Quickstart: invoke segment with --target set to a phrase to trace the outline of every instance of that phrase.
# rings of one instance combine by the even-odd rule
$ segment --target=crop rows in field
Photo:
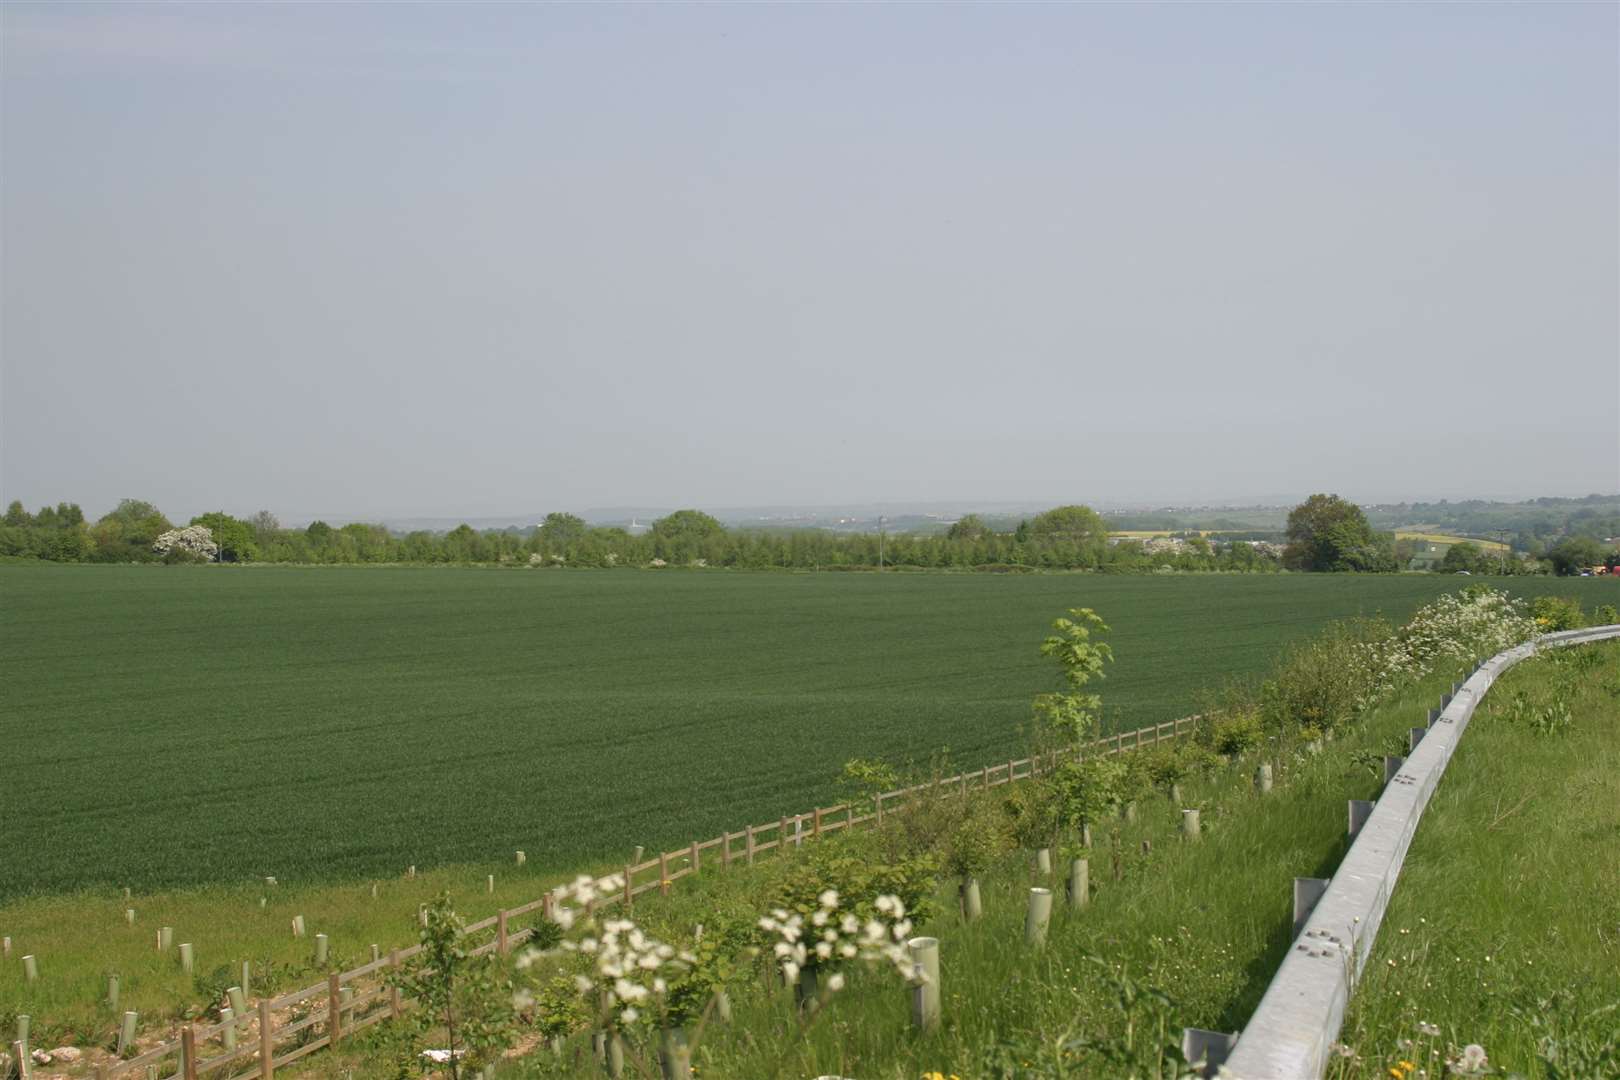
[[[1072,605],[1094,606],[1113,624],[1118,661],[1103,687],[1111,725],[1131,727],[1195,710],[1201,689],[1263,669],[1282,643],[1339,616],[1382,610],[1398,617],[1457,581],[1438,577],[1219,576],[1165,577],[773,574],[371,569],[8,566],[0,569],[0,646],[6,658],[6,771],[22,782],[0,785],[0,896],[110,884],[145,889],[275,874],[284,881],[396,874],[403,866],[498,857],[519,847],[546,865],[683,840],[825,801],[844,761],[855,756],[924,760],[942,746],[964,767],[1018,755],[1029,696],[1055,683],[1036,646],[1051,619]],[[1608,593],[1608,583],[1534,581],[1513,586],[1546,591]]]

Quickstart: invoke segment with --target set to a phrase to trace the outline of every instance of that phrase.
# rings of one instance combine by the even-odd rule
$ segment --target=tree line
[[[177,526],[149,501],[128,498],[94,523],[72,502],[28,512],[18,501],[10,504],[0,525],[0,554],[64,562],[185,562],[202,561],[331,564],[482,564],[563,567],[713,567],[801,569],[954,568],[1010,573],[1057,569],[1120,573],[1183,571],[1273,572],[1284,568],[1320,572],[1393,572],[1406,565],[1392,534],[1374,531],[1359,507],[1334,495],[1314,495],[1289,513],[1286,548],[1263,541],[1198,536],[1128,539],[1109,536],[1107,522],[1089,506],[1061,506],[1019,521],[1013,528],[995,528],[977,514],[965,515],[941,535],[831,532],[823,529],[730,528],[695,508],[676,511],[653,522],[645,532],[589,524],[577,515],[555,511],[532,529],[477,530],[464,523],[449,531],[396,533],[379,524],[313,522],[304,528],[286,528],[267,510],[241,520],[220,510],[196,516],[187,524],[208,529],[212,543],[203,551],[174,541]],[[1580,538],[1568,538],[1549,563],[1492,555],[1472,545],[1457,545],[1441,568],[1475,573],[1570,572],[1603,562],[1604,551],[1573,550]]]
[[[962,568],[1010,572],[1044,569],[1086,569],[1106,572],[1183,571],[1264,571],[1280,569],[1267,544],[1212,541],[1195,536],[1168,542],[1110,541],[1106,522],[1087,506],[1064,506],[1034,516],[1003,532],[991,528],[977,515],[966,515],[942,535],[843,533],[820,529],[727,528],[711,515],[689,508],[655,520],[645,532],[590,524],[575,514],[555,512],[531,529],[477,530],[464,523],[446,532],[394,533],[381,524],[352,523],[337,527],[318,520],[303,528],[285,528],[267,511],[242,520],[220,511],[196,516],[187,524],[208,528],[215,548],[207,558],[225,562],[340,564],[415,563],[603,567],[626,566],[690,566],[793,569]],[[158,540],[178,527],[149,501],[128,499],[92,523],[76,504],[64,503],[31,514],[18,502],[11,503],[0,526],[0,554],[65,562],[194,562],[205,558],[182,544],[158,551]]]

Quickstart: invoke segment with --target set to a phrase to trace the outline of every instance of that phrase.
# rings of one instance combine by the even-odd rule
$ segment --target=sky
[[[1331,490],[1360,501],[1620,492],[1620,7],[1612,4],[92,5],[0,4],[0,501],[79,502],[94,516],[126,496],[153,500],[175,519],[214,508],[298,518],[479,515],[612,506],[820,505],[941,500],[1203,502]]]

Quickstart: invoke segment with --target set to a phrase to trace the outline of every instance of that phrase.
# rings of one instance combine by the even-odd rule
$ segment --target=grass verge
[[[1511,670],[1483,701],[1421,822],[1362,983],[1354,995],[1330,1078],[1396,1078],[1510,1074],[1554,1078],[1620,1077],[1620,706],[1620,644],[1605,642],[1542,655]],[[1473,1043],[1485,1051],[1485,1068],[1470,1072],[1462,1050]]]

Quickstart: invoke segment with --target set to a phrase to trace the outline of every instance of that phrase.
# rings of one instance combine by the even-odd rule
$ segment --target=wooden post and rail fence
[[[261,999],[251,1012],[211,1024],[182,1026],[178,1037],[122,1060],[96,1066],[98,1080],[147,1077],[153,1068],[162,1080],[198,1080],[203,1076],[225,1080],[269,1079],[280,1069],[386,1019],[397,1017],[412,1003],[384,981],[386,974],[422,952],[419,945],[400,949],[351,970],[330,973],[324,981],[274,998]],[[674,882],[714,865],[751,864],[771,851],[782,853],[838,831],[880,824],[887,808],[930,792],[961,795],[1030,778],[1056,764],[1059,754],[1044,758],[1017,759],[925,783],[879,794],[863,805],[849,802],[791,815],[665,852],[623,868],[621,889],[597,903],[633,905],[635,897],[655,890],[666,896]],[[530,928],[511,929],[511,921],[538,911],[550,917],[558,894],[551,893],[466,926],[469,936],[488,932],[491,939],[470,950],[471,955],[508,952],[533,934]],[[1182,736],[1197,728],[1195,715],[1097,739],[1079,748],[1080,757],[1116,755]]]

